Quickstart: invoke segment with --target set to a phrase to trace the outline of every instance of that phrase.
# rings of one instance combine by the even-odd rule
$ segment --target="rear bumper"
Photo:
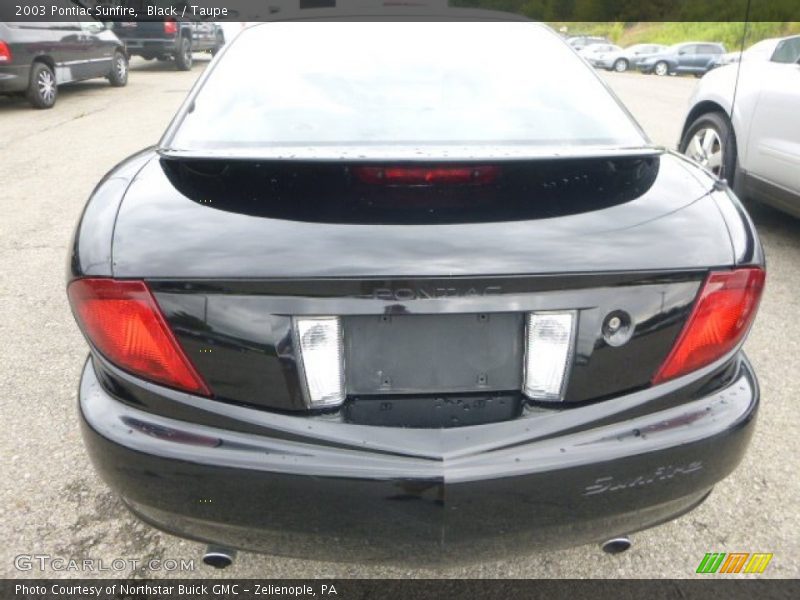
[[[25,91],[28,87],[30,75],[30,65],[12,65],[10,66],[4,66],[0,67],[0,94],[13,93]]]
[[[122,40],[125,46],[127,52],[131,55],[156,57],[154,56],[173,55],[177,52],[177,42],[179,38],[160,39],[138,39],[134,38]]]
[[[738,464],[753,432],[759,397],[756,378],[743,355],[737,355],[735,374],[728,384],[707,396],[666,408],[660,401],[663,386],[580,408],[533,413],[510,422],[442,430],[399,429],[330,423],[322,419],[281,415],[243,407],[215,408],[219,403],[172,392],[180,412],[189,408],[203,415],[203,425],[144,412],[113,397],[100,385],[91,359],[84,368],[79,397],[85,441],[97,470],[135,513],[157,527],[188,538],[266,553],[319,559],[426,563],[471,561],[599,541],[663,523],[693,508]]]

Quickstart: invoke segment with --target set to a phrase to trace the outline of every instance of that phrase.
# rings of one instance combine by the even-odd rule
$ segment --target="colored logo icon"
[[[706,553],[696,570],[697,573],[710,574],[716,573],[723,574],[750,573],[763,573],[773,557],[773,553]]]

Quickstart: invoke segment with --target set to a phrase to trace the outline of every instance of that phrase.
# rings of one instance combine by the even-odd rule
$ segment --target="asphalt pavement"
[[[203,546],[159,532],[133,518],[94,472],[83,448],[78,426],[75,390],[88,349],[71,316],[64,291],[65,263],[70,236],[88,195],[104,173],[129,154],[156,142],[208,60],[199,57],[192,72],[178,72],[168,63],[133,61],[128,88],[112,88],[102,80],[65,87],[54,110],[34,111],[21,99],[0,98],[0,273],[0,375],[3,434],[0,439],[0,519],[4,541],[0,549],[0,577],[153,576],[300,577],[691,577],[705,552],[771,552],[775,555],[764,576],[798,577],[800,518],[798,513],[800,445],[800,310],[800,221],[756,204],[750,208],[763,239],[769,266],[768,284],[759,316],[746,348],[760,378],[763,399],[756,434],[742,465],[698,509],[671,523],[634,535],[634,548],[621,556],[608,556],[591,546],[446,569],[412,569],[383,565],[326,563],[242,553],[233,567],[219,573],[201,564]],[[695,79],[610,73],[603,75],[655,142],[674,148]],[[115,558],[127,561],[125,569],[91,573],[32,569],[18,571],[14,558],[33,554],[93,561],[108,567]],[[155,559],[194,560],[195,571],[147,571],[133,567]]]

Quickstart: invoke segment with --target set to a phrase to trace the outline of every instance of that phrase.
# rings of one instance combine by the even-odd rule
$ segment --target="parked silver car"
[[[624,72],[631,68],[636,68],[646,59],[650,57],[664,52],[668,47],[658,44],[636,44],[623,49],[617,47],[617,50],[611,51],[606,53],[601,56],[596,56],[593,65],[597,67],[618,72]]]
[[[738,65],[724,66],[711,72],[700,81],[691,100],[679,147],[680,151],[732,183],[738,195],[753,198],[800,217],[800,88],[800,35],[781,39],[768,61],[743,61]]]
[[[616,45],[608,43],[597,43],[589,45],[578,51],[578,54],[593,66],[598,67],[602,62],[607,54],[620,51],[623,49]]]

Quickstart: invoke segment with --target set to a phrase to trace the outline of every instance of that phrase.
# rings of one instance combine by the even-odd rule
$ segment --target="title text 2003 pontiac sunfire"
[[[694,508],[737,466],[752,434],[759,397],[757,381],[741,347],[756,313],[765,278],[763,252],[749,217],[726,186],[686,159],[653,146],[619,102],[569,46],[544,26],[524,22],[280,22],[256,25],[239,36],[204,73],[157,147],[145,150],[117,166],[95,189],[75,233],[67,289],[73,312],[91,348],[78,394],[86,444],[97,469],[135,514],[163,530],[224,547],[336,560],[474,560],[557,546],[606,541],[674,518]],[[266,69],[252,70],[252,56],[281,56]]]

